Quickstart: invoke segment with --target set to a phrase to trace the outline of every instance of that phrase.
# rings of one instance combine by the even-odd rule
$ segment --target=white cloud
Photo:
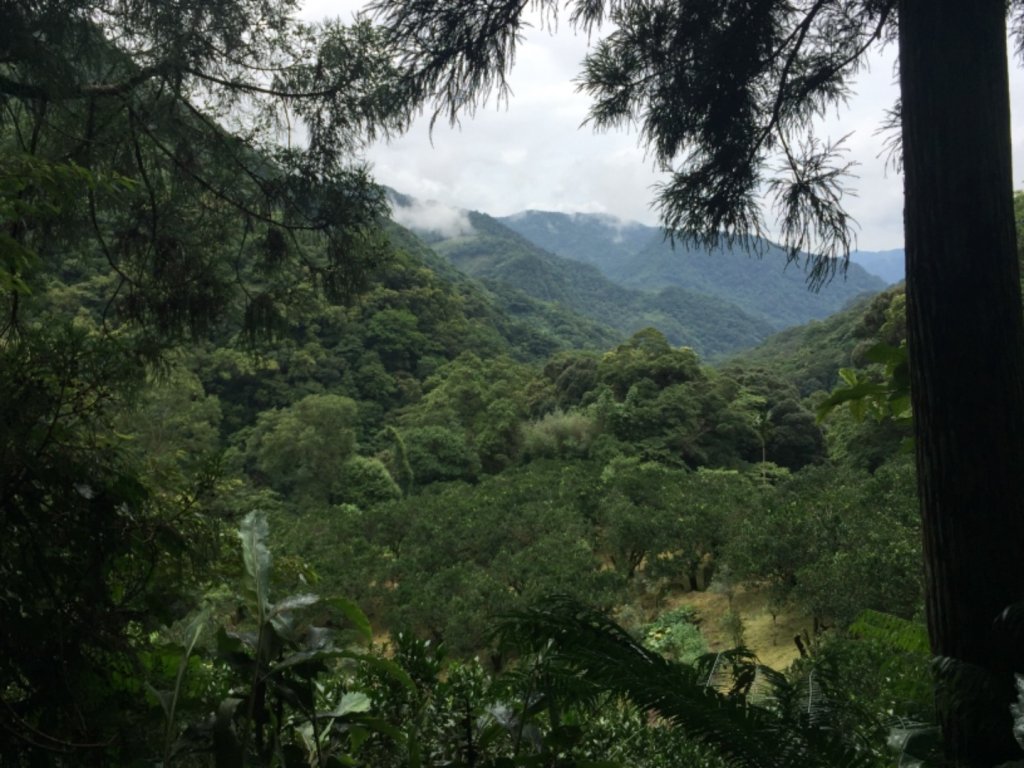
[[[587,38],[573,35],[564,21],[556,34],[540,28],[526,29],[527,38],[517,49],[516,65],[509,80],[514,94],[506,106],[491,103],[453,129],[440,122],[430,137],[427,118],[417,120],[407,134],[392,142],[372,146],[367,155],[380,182],[418,198],[439,200],[453,206],[504,216],[527,209],[611,214],[622,219],[657,224],[653,186],[661,179],[637,144],[636,132],[593,133],[588,126],[580,127],[587,115],[588,97],[576,92],[574,82],[587,49]],[[848,133],[849,159],[858,163],[848,186],[857,193],[846,198],[847,209],[859,224],[858,246],[868,251],[902,247],[903,178],[885,166],[884,138],[876,133],[897,96],[894,75],[895,48],[890,46],[875,57],[872,66],[858,78],[850,104],[820,124],[819,137],[836,139]],[[361,4],[353,0],[307,0],[305,14],[312,19],[326,14],[347,19]],[[1013,126],[1016,183],[1024,187],[1024,122]],[[1024,80],[1015,66],[1011,70],[1012,113],[1024,115]]]
[[[401,225],[410,229],[438,234],[447,239],[474,233],[467,211],[433,200],[425,201],[414,199],[410,205],[392,205],[392,218]]]

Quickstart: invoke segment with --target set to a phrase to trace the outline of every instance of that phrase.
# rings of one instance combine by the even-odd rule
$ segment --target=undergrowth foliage
[[[706,655],[690,666],[674,662],[645,647],[608,617],[571,600],[555,598],[533,609],[512,616],[500,624],[499,635],[503,641],[540,654],[555,685],[577,697],[593,699],[605,693],[623,697],[642,710],[652,712],[688,738],[711,748],[727,765],[763,768],[770,766],[880,766],[882,750],[863,739],[863,733],[833,730],[823,713],[826,707],[812,695],[806,707],[801,685],[790,681],[783,675],[759,664],[745,649]]]

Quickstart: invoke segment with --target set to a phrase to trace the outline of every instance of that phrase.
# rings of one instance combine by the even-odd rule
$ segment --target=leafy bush
[[[684,663],[691,663],[709,651],[697,623],[697,612],[690,606],[681,606],[664,613],[643,629],[642,638],[645,646],[673,660]]]
[[[349,398],[336,395],[308,395],[285,409],[268,410],[260,414],[256,426],[246,444],[246,451],[255,463],[255,467],[275,490],[315,501],[328,501],[336,489],[336,479],[355,449],[358,412],[356,403]]]
[[[353,456],[342,466],[337,481],[337,498],[342,503],[348,503],[364,509],[380,502],[401,498],[401,491],[383,464],[379,460],[360,456]]]
[[[599,431],[597,423],[591,416],[576,410],[565,412],[557,410],[546,415],[538,421],[530,424],[524,429],[524,454],[529,458],[564,458],[583,457],[588,455],[591,444]]]
[[[438,426],[426,426],[401,430],[401,434],[406,447],[408,462],[411,468],[415,485],[421,487],[432,483],[454,480],[474,480],[480,470],[480,460],[474,449],[469,445],[462,431]]]

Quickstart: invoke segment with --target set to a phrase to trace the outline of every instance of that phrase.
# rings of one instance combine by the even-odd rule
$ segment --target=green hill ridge
[[[494,293],[501,295],[513,291],[539,301],[557,304],[575,313],[626,335],[651,326],[660,329],[674,346],[692,346],[703,358],[712,358],[755,345],[772,332],[771,324],[720,298],[672,285],[656,293],[625,287],[609,279],[596,267],[546,251],[492,217],[478,212],[467,212],[467,229],[451,237],[428,236],[431,247],[463,272],[480,280]]]
[[[668,285],[717,298],[742,308],[748,316],[761,320],[776,330],[826,317],[842,309],[858,296],[876,293],[886,287],[886,282],[853,263],[817,291],[809,290],[804,269],[797,263],[787,264],[785,251],[766,241],[759,241],[749,254],[738,248],[721,247],[711,250],[667,241],[660,229],[603,215],[526,211],[500,219],[502,223],[537,246],[560,256],[595,266],[605,277],[621,286],[647,292],[659,292]]]

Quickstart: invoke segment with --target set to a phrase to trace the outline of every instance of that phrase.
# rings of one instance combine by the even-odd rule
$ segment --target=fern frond
[[[923,624],[915,622],[890,614],[872,610],[865,610],[858,615],[849,630],[853,635],[867,639],[879,641],[895,649],[915,654],[930,655],[930,647],[926,628]]]
[[[876,765],[871,754],[844,740],[841,735],[807,723],[794,723],[771,709],[751,705],[747,696],[755,675],[752,670],[747,681],[742,670],[756,668],[748,651],[733,651],[730,664],[735,661],[743,682],[738,688],[734,682],[726,694],[708,684],[711,667],[721,665],[722,659],[690,667],[674,663],[645,648],[613,620],[568,598],[554,598],[535,608],[504,619],[497,634],[505,644],[547,656],[550,675],[566,675],[601,690],[626,697],[636,706],[654,713],[692,739],[713,747],[730,765],[739,768],[787,768],[798,765],[808,768],[865,768]]]

